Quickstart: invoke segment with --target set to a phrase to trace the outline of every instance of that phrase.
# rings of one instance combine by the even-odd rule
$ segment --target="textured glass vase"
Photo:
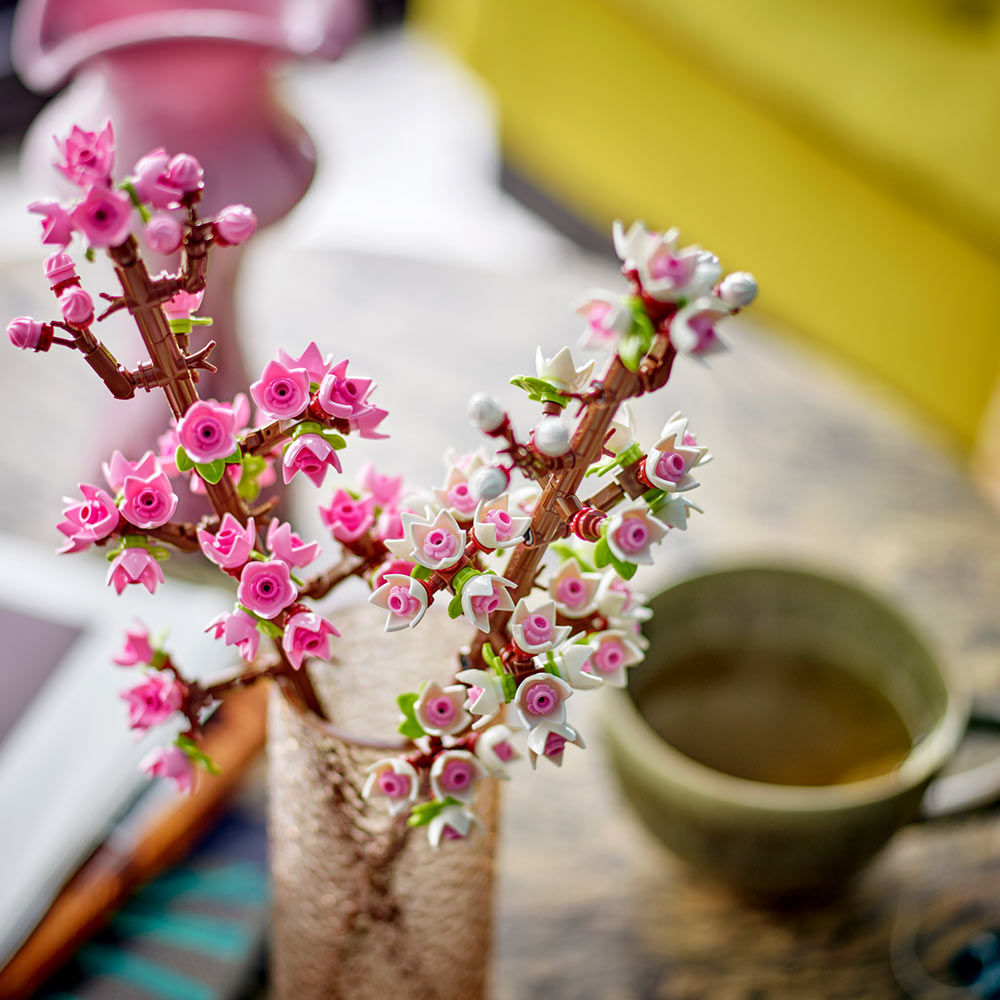
[[[269,707],[269,816],[274,902],[272,933],[271,983],[274,1000],[472,1000],[484,995],[491,941],[493,864],[498,795],[495,781],[482,782],[474,807],[484,825],[465,840],[430,848],[424,828],[406,831],[405,816],[392,819],[381,802],[364,803],[360,793],[370,764],[393,751],[364,744],[397,741],[395,693],[415,689],[426,679],[445,681],[454,670],[456,649],[468,637],[468,629],[433,614],[413,632],[384,635],[378,611],[364,607],[332,616],[342,634],[333,664],[320,664],[311,672],[336,734],[275,687]]]

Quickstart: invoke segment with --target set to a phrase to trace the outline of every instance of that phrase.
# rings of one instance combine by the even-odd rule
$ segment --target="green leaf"
[[[606,539],[603,537],[596,542],[594,550],[594,557],[596,568],[603,568],[611,564],[613,558]]]
[[[624,337],[619,347],[618,354],[624,366],[632,372],[636,372],[649,345],[640,334],[630,333]]]
[[[426,567],[418,564],[411,571],[410,576],[415,579],[425,581],[431,579],[432,571]]]
[[[458,592],[449,603],[447,610],[448,614],[451,619],[457,619],[463,615],[462,601],[461,592]]]
[[[195,468],[199,476],[205,481],[213,485],[219,483],[225,474],[227,460],[223,459],[218,459],[210,463],[196,463]]]
[[[322,436],[334,450],[341,450],[347,447],[347,441],[340,435],[333,431],[328,430],[323,432]]]
[[[233,453],[225,457],[224,462],[226,465],[242,463],[242,453],[239,444],[237,444]]]
[[[398,695],[397,704],[403,715],[403,720],[397,730],[407,738],[414,739],[427,735],[424,729],[417,719],[414,706],[419,697],[418,693],[409,692]]]
[[[550,550],[560,557],[564,561],[570,559],[574,559],[582,572],[594,572],[595,568],[587,559],[579,547],[570,544],[564,541],[558,541],[550,544]]]
[[[550,380],[530,376],[518,376],[510,380],[511,384],[527,392],[532,401],[544,403],[549,402],[557,403],[560,407],[564,407],[570,402],[570,398],[561,393]]]
[[[190,458],[182,446],[178,445],[175,455],[175,462],[179,471],[183,472],[192,470],[196,465]]]
[[[309,433],[316,434],[322,434],[324,430],[323,425],[315,421],[306,420],[297,424],[292,430],[290,436],[292,441],[305,434]]]
[[[194,740],[183,734],[176,738],[175,743],[186,755],[194,763],[201,766],[210,774],[219,775],[221,771],[211,758],[198,745]]]
[[[433,800],[415,805],[411,808],[410,815],[407,820],[407,825],[411,827],[418,827],[427,825],[447,806],[458,804],[457,800],[449,796],[442,800]]]
[[[481,647],[481,654],[484,662],[493,670],[499,664],[499,659],[493,650],[491,644],[487,642]]]

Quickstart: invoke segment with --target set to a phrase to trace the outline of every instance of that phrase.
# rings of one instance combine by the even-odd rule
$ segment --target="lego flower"
[[[330,467],[339,473],[343,470],[337,452],[321,434],[306,433],[298,436],[284,450],[282,460],[283,481],[287,484],[301,471],[317,487],[321,486]]]
[[[89,484],[81,483],[79,488],[83,498],[81,502],[68,498],[63,499],[69,505],[61,512],[64,520],[57,525],[59,531],[70,539],[70,545],[61,551],[78,551],[91,543],[107,536],[117,527],[120,519],[118,511],[112,498],[107,492]]]
[[[212,633],[215,639],[223,638],[225,646],[236,646],[242,658],[248,662],[253,662],[257,655],[259,649],[260,635],[255,618],[244,611],[239,609],[233,612],[224,612],[211,621],[203,631]]]
[[[365,378],[348,378],[346,374],[349,363],[346,359],[336,365],[324,376],[317,398],[318,404],[325,413],[334,418],[347,419],[355,417],[367,408],[366,398],[375,386],[373,380]]]
[[[443,488],[435,488],[434,493],[441,506],[450,509],[458,519],[467,522],[471,520],[477,506],[477,500],[471,490],[466,472],[454,465],[449,467]]]
[[[158,147],[142,158],[136,163],[130,181],[140,201],[157,209],[169,208],[177,205],[183,192],[167,177],[167,170],[170,158],[162,147]]]
[[[110,120],[99,133],[86,131],[74,124],[68,137],[63,140],[56,137],[55,143],[63,159],[54,166],[68,179],[81,187],[96,185],[107,187],[110,183],[114,157],[114,133]]]
[[[320,505],[319,510],[322,522],[331,532],[334,538],[343,544],[351,544],[363,536],[374,524],[374,496],[357,500],[343,489],[338,489],[327,508]]]
[[[473,754],[463,750],[446,750],[437,754],[430,771],[430,783],[435,798],[443,800],[449,797],[465,802],[470,801],[474,794],[476,783],[486,776],[485,770]]]
[[[131,232],[132,222],[132,203],[126,194],[96,185],[89,188],[83,201],[76,206],[71,214],[72,223],[85,237],[89,246],[93,248],[115,247],[125,242]]]
[[[283,561],[293,567],[305,567],[315,559],[319,553],[319,543],[306,543],[292,530],[291,525],[274,518],[269,525],[266,540],[266,545],[274,557]]]
[[[174,678],[163,673],[153,673],[142,683],[122,693],[121,697],[128,703],[129,722],[130,728],[144,730],[164,721],[183,705],[184,689]]]
[[[668,529],[667,525],[651,515],[642,502],[637,502],[613,512],[607,519],[605,536],[609,547],[614,556],[621,561],[637,564],[652,564],[651,548],[664,537]]]
[[[632,590],[628,583],[621,578],[613,569],[607,569],[602,577],[597,596],[597,612],[610,620],[625,619],[636,622],[646,621],[652,616],[652,612],[646,605],[647,595]]]
[[[158,471],[146,479],[133,475],[126,476],[122,486],[123,497],[120,507],[121,515],[132,524],[139,528],[148,529],[159,527],[171,519],[178,502],[178,497],[172,490],[168,477],[162,471]]]
[[[203,187],[204,170],[198,160],[192,155],[185,153],[179,153],[170,159],[165,172],[167,182],[185,193],[195,192]]]
[[[163,255],[172,254],[180,248],[183,238],[183,229],[180,222],[169,214],[158,212],[153,214],[143,229],[143,239],[150,250]]]
[[[596,594],[601,581],[601,574],[583,573],[576,559],[570,558],[560,566],[548,581],[548,593],[554,601],[558,612],[570,618],[580,618],[592,613],[595,608]]]
[[[70,286],[61,293],[58,299],[58,304],[63,318],[68,324],[78,327],[84,327],[90,324],[94,317],[93,300],[87,291],[78,286]]]
[[[236,428],[236,416],[232,407],[210,400],[199,400],[186,411],[178,423],[177,431],[180,444],[193,462],[205,464],[228,457],[236,450],[235,432]]]
[[[212,229],[216,242],[222,247],[240,245],[248,240],[256,230],[257,222],[256,216],[248,206],[240,204],[233,204],[221,209],[212,224]]]
[[[514,610],[509,626],[513,640],[523,652],[533,655],[552,649],[562,643],[570,635],[570,626],[556,626],[556,609],[554,601],[550,601],[533,610],[529,610],[526,599],[521,599]]]
[[[513,515],[509,514],[510,498],[508,494],[503,493],[494,499],[480,502],[474,516],[473,532],[476,539],[481,545],[489,549],[501,549],[513,546],[519,543],[530,525],[530,516]]]
[[[154,593],[157,586],[164,581],[163,571],[156,559],[146,547],[126,547],[111,563],[106,581],[109,586],[113,586],[117,594],[121,594],[127,584],[143,584],[150,593]]]
[[[750,305],[757,296],[757,282],[753,275],[747,272],[733,272],[725,277],[719,284],[717,293],[719,297],[731,310],[735,311]]]
[[[500,711],[506,699],[501,682],[492,672],[479,669],[468,669],[456,673],[456,679],[467,686],[467,697],[462,707],[478,718],[473,724],[473,729],[478,730],[489,724]]]
[[[703,296],[693,300],[679,310],[670,321],[669,334],[671,343],[678,352],[695,356],[703,356],[728,350],[728,342],[718,333],[716,326],[720,320],[725,319],[730,315],[730,311],[718,296]]]
[[[277,351],[277,360],[288,369],[306,369],[311,383],[318,385],[322,382],[327,373],[334,367],[331,356],[324,357],[315,342],[311,341],[298,358],[292,356],[279,347]]]
[[[615,248],[627,271],[636,271],[642,290],[660,302],[675,302],[690,299],[706,293],[719,278],[721,271],[717,258],[712,254],[697,247],[678,248],[679,231],[675,228],[663,233],[649,232],[641,222],[634,222],[626,233],[620,222],[615,222],[613,230]]]
[[[594,651],[590,659],[589,666],[594,675],[603,678],[609,685],[620,688],[627,687],[626,669],[642,662],[644,657],[640,649],[627,635],[624,631],[617,629],[611,629],[588,636],[588,643],[594,647]]]
[[[470,577],[461,587],[461,604],[463,616],[485,634],[490,631],[490,615],[514,610],[514,603],[509,591],[517,586],[514,582],[490,573],[483,573]]]
[[[223,517],[219,529],[214,535],[206,529],[198,528],[197,535],[199,545],[203,554],[212,562],[224,569],[234,569],[242,566],[247,562],[254,547],[256,538],[254,521],[251,517],[245,527],[231,514],[227,512]]]
[[[566,714],[565,701],[574,694],[572,688],[563,680],[551,674],[539,673],[528,677],[520,683],[512,703],[524,728],[530,730],[543,724],[550,725],[565,722]]]
[[[362,797],[367,800],[376,797],[384,798],[392,815],[396,815],[409,808],[416,799],[419,788],[419,778],[415,769],[404,759],[399,757],[381,759],[375,762],[368,768],[368,775],[362,790]]]
[[[153,749],[140,761],[140,767],[144,772],[153,777],[162,777],[172,779],[183,794],[189,792],[193,786],[194,770],[191,760],[178,746]]]
[[[575,306],[574,311],[578,314],[584,316],[587,322],[581,342],[585,349],[598,350],[616,345],[619,339],[630,331],[633,323],[633,315],[619,296],[599,291],[591,291]]]
[[[272,619],[297,598],[298,591],[291,580],[288,566],[281,560],[268,560],[262,562],[252,561],[243,566],[237,591],[238,602],[261,618]]]
[[[152,664],[155,654],[147,629],[141,625],[126,630],[123,649],[113,658],[112,662],[119,666],[128,667],[138,664]]]
[[[371,462],[366,462],[360,468],[358,474],[358,484],[362,490],[369,493],[374,497],[376,506],[384,509],[397,507],[400,502],[403,484],[403,476],[395,477],[379,473]]]
[[[551,663],[556,669],[560,677],[576,690],[586,690],[600,687],[603,683],[603,677],[590,673],[590,660],[595,648],[592,644],[569,641],[551,653]],[[540,656],[535,661],[540,669],[545,669],[548,664],[546,659]]]
[[[71,215],[58,202],[50,200],[38,200],[28,204],[28,211],[41,216],[42,237],[41,242],[46,245],[52,245],[66,247],[71,241],[75,226]]]
[[[582,391],[589,383],[594,366],[594,360],[589,361],[581,368],[577,368],[569,348],[564,346],[551,358],[546,358],[541,347],[537,347],[535,363],[537,376],[553,384],[558,391],[566,393]]]
[[[308,406],[310,395],[310,375],[304,367],[289,368],[276,359],[267,363],[259,379],[250,385],[250,394],[262,413],[271,420],[282,420],[294,418],[301,414]]]
[[[470,717],[462,707],[466,697],[466,687],[461,684],[453,685],[443,688],[434,681],[424,686],[414,706],[416,719],[428,734],[435,736],[450,735],[464,729],[470,721]]]
[[[401,519],[404,535],[402,539],[387,541],[387,546],[398,556],[411,559],[423,566],[432,570],[446,569],[458,562],[463,557],[466,541],[466,535],[449,511],[441,509],[431,521],[428,517],[422,518],[410,512],[402,512]]]
[[[656,516],[659,521],[671,528],[676,528],[686,531],[688,515],[688,511],[692,510],[702,513],[702,509],[692,501],[685,496],[673,494],[668,496],[666,500],[658,504],[656,510]]]
[[[428,827],[428,838],[431,846],[437,849],[442,841],[459,840],[464,839],[469,836],[473,825],[479,823],[478,819],[461,805],[456,804],[444,806],[431,821]]]
[[[48,256],[43,263],[43,271],[50,285],[54,290],[60,284],[77,280],[78,276],[75,264],[71,256],[64,251],[55,251]]]
[[[646,456],[644,470],[647,478],[652,485],[666,492],[679,492],[690,490],[700,484],[689,474],[693,468],[710,460],[707,448],[698,445],[693,435],[688,432],[688,420],[677,410],[661,429],[661,437]]]
[[[384,580],[369,597],[369,602],[387,611],[385,631],[390,632],[415,627],[421,620],[428,606],[428,592],[420,581],[401,573],[384,573]]]
[[[538,725],[529,732],[527,743],[528,754],[532,767],[535,768],[540,757],[556,765],[561,767],[565,747],[569,742],[583,749],[586,745],[577,730],[567,723],[556,723]]]
[[[146,451],[138,461],[132,462],[126,459],[121,452],[115,450],[108,462],[102,463],[102,471],[110,488],[116,492],[122,489],[126,477],[131,476],[145,479],[155,475],[160,471],[159,463],[151,451]]]
[[[301,668],[304,657],[309,656],[328,661],[332,653],[332,638],[340,635],[337,629],[326,619],[310,611],[296,613],[285,622],[282,647],[294,669]]]
[[[512,743],[513,731],[503,724],[490,727],[479,734],[475,746],[476,756],[492,776],[510,780],[508,770],[511,764],[521,756]]]
[[[162,304],[162,309],[169,319],[189,319],[193,313],[197,311],[201,304],[204,296],[204,291],[191,293],[182,290]]]

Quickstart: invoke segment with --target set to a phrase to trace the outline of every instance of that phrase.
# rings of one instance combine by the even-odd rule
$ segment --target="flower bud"
[[[503,423],[506,418],[506,414],[498,402],[494,397],[481,393],[477,393],[470,399],[468,410],[471,421],[483,432],[489,433],[498,429]]]
[[[256,217],[250,208],[244,205],[235,204],[225,207],[218,214],[213,224],[213,231],[218,242],[223,246],[233,246],[241,244],[250,238],[256,229],[257,221]]]
[[[151,217],[144,230],[144,239],[147,246],[154,252],[165,255],[173,253],[180,247],[183,236],[183,231],[180,223],[173,217],[165,213],[156,213]]]
[[[46,278],[53,287],[63,282],[72,280],[78,277],[74,262],[68,253],[64,251],[57,251],[48,256],[44,262],[43,267]]]
[[[569,428],[557,417],[545,417],[537,424],[533,432],[533,440],[535,448],[542,454],[551,457],[559,457],[568,451],[570,444],[570,435]]]
[[[747,272],[733,272],[725,277],[719,286],[718,291],[719,296],[726,305],[733,309],[743,308],[751,304],[757,295],[757,284],[753,275]]]
[[[169,161],[165,174],[166,181],[186,193],[196,191],[201,187],[203,179],[203,170],[198,160],[189,154],[181,153],[176,155]]]
[[[7,328],[8,335],[13,346],[23,350],[32,349],[36,351],[48,349],[41,346],[46,325],[29,317],[18,317],[11,321]]]
[[[86,326],[92,321],[94,314],[92,297],[80,286],[70,286],[59,297],[58,302],[60,310],[65,321],[73,326]]]
[[[510,480],[509,472],[500,467],[482,467],[473,473],[469,481],[469,489],[475,499],[482,501],[492,500],[501,495],[506,490]]]

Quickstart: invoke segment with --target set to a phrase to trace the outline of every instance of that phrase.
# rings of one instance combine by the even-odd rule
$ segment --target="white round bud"
[[[468,409],[470,420],[484,432],[489,433],[498,429],[506,419],[506,415],[503,409],[494,397],[481,393],[477,393],[470,400]]]
[[[552,416],[543,418],[535,427],[533,433],[534,444],[538,451],[549,457],[558,457],[566,453],[570,446],[570,432],[568,426],[557,417]]]
[[[719,286],[718,292],[719,296],[728,307],[735,309],[746,307],[754,300],[757,294],[757,284],[753,275],[747,272],[733,272],[725,277]]]
[[[510,477],[506,470],[496,467],[484,466],[474,472],[469,481],[469,488],[472,495],[477,501],[489,501],[495,499],[503,493],[509,485]]]

